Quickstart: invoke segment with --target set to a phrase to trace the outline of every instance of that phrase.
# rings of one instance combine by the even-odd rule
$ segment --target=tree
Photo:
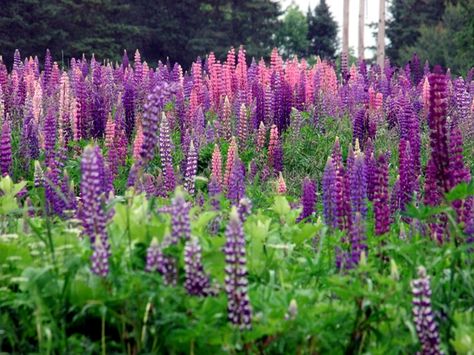
[[[314,10],[314,14],[309,10],[307,19],[308,25],[309,55],[318,55],[323,58],[332,59],[335,57],[337,46],[337,32],[338,28],[336,22],[333,18],[328,6],[325,0],[321,0]]]
[[[308,24],[305,16],[296,5],[292,4],[287,9],[281,25],[276,35],[276,42],[283,56],[288,57],[295,55],[301,57],[305,55],[307,51],[309,42],[308,37]]]

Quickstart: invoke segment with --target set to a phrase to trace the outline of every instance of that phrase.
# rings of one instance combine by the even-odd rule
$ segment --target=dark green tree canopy
[[[315,7],[314,12],[309,9],[307,14],[308,28],[308,38],[309,44],[308,51],[308,55],[317,55],[323,58],[332,59],[335,57],[338,43],[337,36],[338,27],[336,22],[333,17],[325,0],[321,0],[319,4]]]

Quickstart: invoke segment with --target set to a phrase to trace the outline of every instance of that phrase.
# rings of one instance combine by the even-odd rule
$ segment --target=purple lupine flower
[[[222,191],[221,192],[221,187],[219,182],[214,174],[212,174],[208,185],[208,193],[210,200],[210,202],[214,210],[220,210],[220,202],[219,197]]]
[[[54,159],[55,148],[56,142],[56,118],[54,112],[50,109],[46,117],[44,125],[44,137],[45,155],[46,165],[50,160]]]
[[[44,187],[44,173],[39,162],[40,161],[35,161],[34,164],[34,185],[36,188],[43,187]]]
[[[431,297],[430,276],[427,275],[426,269],[421,265],[418,269],[418,279],[414,279],[411,283],[413,298],[413,318],[422,349],[422,354],[443,354],[440,348],[440,336],[431,303]]]
[[[12,157],[11,136],[11,132],[10,123],[7,117],[3,122],[1,135],[0,142],[0,166],[1,172],[3,176],[11,174],[12,164]]]
[[[360,213],[365,220],[367,213],[367,181],[365,161],[363,154],[359,152],[355,153],[354,163],[350,172],[349,179],[350,177],[350,194],[352,210],[352,214],[354,217],[356,213]]]
[[[62,217],[65,206],[64,200],[60,193],[60,183],[59,170],[57,166],[52,162],[47,168],[44,176],[45,178],[45,189],[46,211],[49,215],[55,214]]]
[[[162,168],[165,172],[167,164],[172,164],[171,147],[170,128],[168,120],[164,112],[163,111],[160,125],[159,138],[159,148]]]
[[[172,244],[176,244],[182,239],[186,241],[190,239],[191,234],[190,219],[189,214],[191,207],[191,203],[186,202],[183,191],[178,188],[171,202],[171,207],[170,211],[172,219],[170,242]]]
[[[132,78],[131,75],[128,79],[124,79],[124,93],[122,99],[123,105],[125,112],[125,131],[129,142],[131,142],[135,125],[135,92]],[[153,111],[149,116],[152,121],[154,118],[152,113],[158,113],[154,107],[154,103],[149,103],[151,106]],[[153,156],[153,152],[151,149],[147,154]],[[153,135],[151,134],[157,130],[151,131],[151,128],[148,134]],[[147,113],[147,105],[146,103],[144,109]],[[153,92],[149,95],[154,99]],[[151,147],[154,148],[156,144]],[[156,122],[159,120],[156,118]],[[143,125],[145,126],[145,124],[143,121]],[[146,120],[144,116],[144,121]],[[150,96],[148,99],[150,100]]]
[[[368,248],[366,244],[366,238],[365,221],[362,217],[361,213],[356,212],[351,226],[350,235],[351,251],[350,258],[350,262],[348,259],[348,264],[350,267],[354,267],[358,265],[360,261],[363,252],[367,257]]]
[[[159,272],[163,276],[163,280],[165,285],[176,285],[177,281],[177,262],[175,258],[168,256],[163,253],[163,245],[160,245],[156,239],[153,239],[148,249],[147,250],[147,254],[145,271],[150,272]]]
[[[106,276],[109,270],[108,265],[108,260],[110,256],[110,247],[106,227],[109,216],[104,209],[105,196],[103,176],[100,175],[103,168],[104,160],[98,146],[87,146],[82,156],[81,165],[82,178],[81,185],[81,198],[80,205],[78,209],[78,216],[81,221],[84,229],[84,233],[90,238],[93,254],[91,260],[92,263],[91,268],[94,273],[100,276]]]
[[[169,193],[175,190],[176,186],[176,180],[173,165],[168,163],[165,167],[164,172],[164,184],[165,190]]]
[[[390,225],[390,205],[388,189],[388,162],[386,154],[381,154],[378,158],[375,173],[375,181],[374,196],[373,200],[374,206],[375,232],[376,235],[381,235],[389,231]]]
[[[400,178],[398,175],[397,178],[392,188],[390,199],[390,211],[392,216],[398,211],[400,210],[400,194],[401,196],[400,187]]]
[[[237,209],[238,215],[242,222],[245,222],[247,218],[251,215],[252,205],[252,204],[251,200],[246,197],[242,197],[244,198],[241,198],[238,204]]]
[[[140,155],[144,164],[150,162],[154,157],[154,152],[158,143],[158,134],[157,136],[159,117],[162,108],[161,105],[161,87],[156,85],[152,92],[148,96],[144,106],[144,110],[142,123],[143,135],[143,143],[140,151]]]
[[[431,155],[436,167],[436,173],[437,183],[443,192],[448,192],[450,187],[449,184],[449,156],[447,130],[447,80],[446,75],[442,73],[440,67],[435,67],[434,73],[429,76],[430,92],[430,100],[428,121],[430,132],[430,139]]]
[[[187,157],[186,168],[184,176],[184,187],[189,194],[193,195],[195,191],[195,181],[197,170],[197,162],[198,158],[197,153],[192,140],[191,141]]]
[[[197,238],[192,236],[191,239],[186,242],[184,252],[185,274],[185,288],[190,295],[201,296],[207,296],[212,295],[215,293],[212,289],[209,277],[205,272],[202,264],[201,247]]]
[[[376,182],[375,180],[376,170],[376,163],[374,155],[374,150],[372,140],[368,139],[366,143],[364,152],[365,158],[366,171],[367,179],[367,196],[369,201],[373,201]]]
[[[252,310],[248,294],[248,284],[246,262],[246,243],[242,223],[234,206],[230,214],[230,218],[226,230],[226,241],[224,249],[226,264],[225,271],[226,275],[225,280],[225,289],[228,301],[227,303],[228,317],[229,321],[241,329],[251,329]]]
[[[70,181],[69,176],[66,171],[64,171],[62,181],[61,189],[62,197],[64,200],[64,208],[65,210],[74,211],[77,209],[77,203],[76,196],[74,190],[74,186]]]
[[[229,187],[227,193],[227,197],[233,205],[237,205],[241,198],[243,198],[245,194],[245,177],[244,170],[245,168],[237,155],[234,160],[234,165],[233,163],[229,181]]]
[[[316,195],[316,183],[310,179],[306,177],[303,181],[301,201],[302,211],[298,218],[298,221],[304,220],[314,214],[317,196]]]
[[[357,112],[353,121],[353,144],[355,144],[356,140],[358,140],[361,147],[364,147],[364,145],[366,138],[367,134],[366,113],[366,109],[364,108],[362,109],[361,109]]]
[[[400,208],[403,212],[407,205],[412,202],[415,190],[415,179],[413,159],[411,152],[410,142],[401,138],[399,148],[399,163],[400,185],[401,198],[400,203]]]
[[[273,155],[273,165],[274,173],[277,174],[283,172],[283,149],[282,144],[280,139],[275,147]]]
[[[329,157],[326,164],[323,174],[322,181],[323,205],[323,212],[325,223],[332,228],[336,228],[336,216],[335,195],[336,172],[336,168],[334,164],[333,159]]]

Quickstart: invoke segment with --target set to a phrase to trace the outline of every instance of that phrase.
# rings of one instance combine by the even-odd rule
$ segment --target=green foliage
[[[308,34],[308,26],[305,15],[301,11],[296,5],[292,4],[286,9],[284,18],[276,34],[276,42],[283,56],[287,58],[294,56],[303,57],[306,53],[309,43],[307,38]]]

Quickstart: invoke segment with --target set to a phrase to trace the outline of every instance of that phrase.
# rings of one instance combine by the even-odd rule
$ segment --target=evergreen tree
[[[308,55],[317,55],[322,58],[333,59],[335,56],[337,48],[337,31],[338,29],[337,24],[333,17],[325,0],[320,0],[320,2],[316,7],[313,14],[309,9],[307,18],[308,24],[308,40],[309,42]]]

